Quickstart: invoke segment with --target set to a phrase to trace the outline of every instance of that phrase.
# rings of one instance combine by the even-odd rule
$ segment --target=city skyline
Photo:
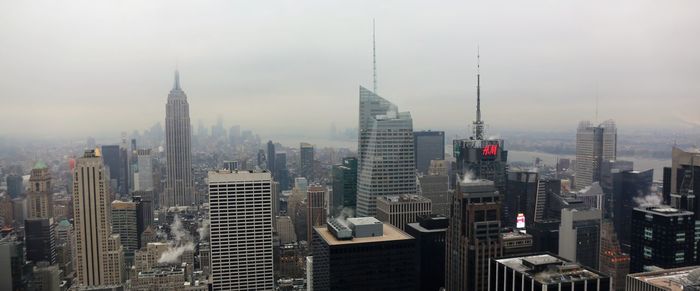
[[[220,114],[230,122],[270,135],[280,132],[326,133],[332,122],[340,128],[354,128],[355,91],[356,85],[372,85],[372,19],[376,18],[379,95],[392,96],[398,106],[411,109],[418,130],[432,128],[448,131],[469,132],[467,120],[474,120],[471,111],[466,119],[459,113],[475,104],[476,49],[481,46],[483,118],[495,133],[510,129],[562,130],[574,127],[580,120],[595,120],[596,98],[600,120],[614,118],[621,128],[662,128],[700,124],[690,108],[696,107],[700,58],[691,53],[699,46],[691,38],[698,33],[691,2],[667,3],[662,7],[637,2],[606,5],[607,13],[598,14],[595,5],[568,3],[544,5],[518,3],[502,6],[466,3],[441,6],[407,1],[399,10],[387,5],[345,4],[345,9],[313,2],[262,9],[255,4],[200,5],[195,11],[208,17],[189,16],[180,24],[170,22],[170,15],[185,15],[189,6],[156,2],[129,10],[112,2],[77,6],[66,5],[29,7],[22,3],[7,3],[0,14],[6,23],[0,29],[7,42],[0,59],[10,73],[0,76],[7,113],[0,117],[0,133],[6,136],[88,136],[107,131],[117,132],[148,128],[163,116],[163,88],[171,82],[169,74],[177,65],[188,81],[188,90],[192,98],[192,120],[203,120],[209,124]],[[261,121],[250,108],[269,108],[271,119]],[[306,110],[313,103],[314,115],[300,116],[294,112]],[[8,125],[19,119],[29,124],[22,129]],[[526,28],[512,29],[526,22]],[[81,112],[80,117],[73,117],[72,112]],[[596,22],[587,22],[595,14]],[[50,122],[60,117],[62,123]],[[305,18],[296,17],[303,11]]]

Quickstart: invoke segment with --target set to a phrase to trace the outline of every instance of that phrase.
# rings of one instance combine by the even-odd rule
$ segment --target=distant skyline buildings
[[[601,177],[601,167],[604,161],[616,160],[617,156],[617,129],[614,120],[608,120],[598,125],[595,125],[589,121],[583,121],[579,123],[576,135],[576,167],[575,169],[576,175],[574,179],[574,189],[579,190],[591,185],[594,182],[600,181]]]
[[[167,207],[176,206],[189,206],[195,201],[194,184],[192,173],[191,148],[191,127],[189,113],[189,105],[186,95],[180,85],[179,72],[175,70],[175,78],[173,87],[168,96],[166,107],[166,117],[165,121],[166,127],[166,140],[165,144],[166,154],[166,185],[161,202],[161,206]]]

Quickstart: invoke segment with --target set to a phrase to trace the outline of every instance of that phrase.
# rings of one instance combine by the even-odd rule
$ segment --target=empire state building
[[[180,86],[179,76],[179,72],[176,70],[174,86],[168,95],[166,107],[166,146],[167,170],[166,185],[161,202],[161,207],[182,206],[190,206],[194,201],[194,194],[192,170],[191,155],[191,133],[189,111],[189,106],[186,95]]]

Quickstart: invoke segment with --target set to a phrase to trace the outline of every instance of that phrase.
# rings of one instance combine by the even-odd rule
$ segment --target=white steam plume
[[[209,219],[203,219],[201,224],[197,231],[198,232],[200,241],[203,240],[208,237],[209,233],[209,229],[210,221]]]
[[[179,262],[180,256],[186,251],[190,251],[194,250],[194,246],[191,235],[183,228],[182,222],[178,215],[175,215],[174,220],[170,227],[170,232],[172,236],[172,240],[169,241],[169,246],[168,250],[163,253],[159,259],[157,263],[175,263]]]
[[[475,174],[471,171],[466,171],[468,172],[465,172],[462,178],[461,182],[464,183],[470,183],[476,181],[474,175]]]
[[[652,193],[653,194],[642,195],[635,197],[634,198],[634,202],[639,206],[649,206],[660,205],[662,204],[662,200],[660,196]]]

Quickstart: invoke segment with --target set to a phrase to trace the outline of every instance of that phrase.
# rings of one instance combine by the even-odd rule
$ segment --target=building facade
[[[574,188],[578,190],[582,189],[590,185],[594,182],[600,181],[601,166],[603,161],[616,160],[617,144],[617,130],[614,121],[608,120],[595,127],[590,121],[584,121],[580,122],[577,130],[576,141],[576,163],[575,170],[576,174],[574,182]]]
[[[399,112],[398,107],[370,90],[360,87],[359,121],[358,160],[357,212],[358,216],[376,216],[376,199],[381,196],[411,193],[416,193],[417,189],[413,137],[413,122],[409,112]]]
[[[209,172],[210,228],[211,260],[212,284],[213,290],[270,290],[274,288],[273,267],[272,185],[272,178],[269,172],[229,171]]]
[[[138,212],[136,203],[132,202],[120,201],[116,200],[111,203],[112,219],[112,230],[114,234],[119,234],[122,247],[123,247],[124,255],[128,260],[132,260],[134,255],[134,251],[139,248],[139,244],[138,221],[137,216]]]
[[[416,131],[414,134],[414,145],[416,168],[420,174],[427,174],[429,169],[431,160],[445,160],[445,140],[444,131]]]
[[[445,268],[445,246],[446,234],[449,223],[448,217],[437,215],[424,215],[417,217],[417,222],[407,224],[405,232],[416,239],[416,247],[418,251],[417,263],[418,277],[418,290],[433,291],[440,290],[445,284],[445,278],[444,274]]]
[[[348,208],[354,211],[356,207],[357,189],[357,158],[353,157],[343,158],[342,164],[338,165],[333,165],[332,170],[332,199],[331,214],[335,215],[340,212],[343,208]]]
[[[416,222],[418,216],[425,215],[430,215],[432,212],[432,202],[427,198],[422,196],[410,194],[384,196],[377,198],[377,213],[376,218],[383,222],[389,223],[400,229],[405,231],[407,224]]]
[[[166,128],[166,139],[165,143],[166,151],[166,182],[163,197],[160,201],[162,207],[183,206],[189,206],[195,201],[194,196],[195,196],[193,183],[191,155],[191,126],[189,112],[189,106],[185,92],[180,88],[179,72],[175,71],[175,84],[168,95],[166,107],[166,118],[165,122]]]
[[[561,209],[561,222],[559,230],[559,256],[571,261],[576,262],[592,269],[598,269],[598,265],[600,252],[600,237],[602,213],[600,209],[593,208],[583,209],[567,209]]]
[[[317,226],[321,226],[325,225],[326,221],[327,214],[326,205],[326,190],[324,187],[317,185],[312,185],[308,187],[307,194],[307,242],[311,242],[313,230],[313,227]]]
[[[27,219],[40,218],[44,218],[46,219],[53,218],[53,203],[51,187],[51,178],[48,167],[42,162],[37,162],[31,172],[29,181],[30,185],[29,190],[27,193]]]
[[[300,143],[300,162],[299,175],[306,178],[311,181],[314,181],[313,173],[314,167],[314,146],[308,143]]]
[[[695,221],[692,212],[661,205],[662,206],[642,206],[633,209],[631,222],[630,249],[630,273],[644,272],[647,267],[673,268],[694,265],[694,235]]]

